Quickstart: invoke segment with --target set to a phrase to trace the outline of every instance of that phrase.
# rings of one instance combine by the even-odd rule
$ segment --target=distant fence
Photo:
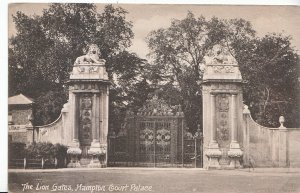
[[[281,126],[277,128],[270,128],[262,126],[255,122],[252,118],[247,106],[245,106],[243,113],[244,128],[243,129],[244,137],[243,141],[244,153],[244,165],[252,164],[256,167],[300,167],[300,128],[288,128],[284,127],[284,117],[281,116],[279,120]]]
[[[62,160],[56,159],[58,158],[52,159],[43,159],[45,158],[37,159],[29,159],[26,158],[22,159],[10,159],[9,162],[9,166],[7,166],[11,169],[48,169],[53,168],[51,169],[57,168],[66,167],[67,163],[67,161],[66,159]]]

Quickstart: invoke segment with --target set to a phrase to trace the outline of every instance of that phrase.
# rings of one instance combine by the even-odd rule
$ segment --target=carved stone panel
[[[82,94],[80,98],[80,109],[79,128],[79,138],[81,146],[88,146],[91,144],[92,136],[92,96],[88,94]]]
[[[219,161],[220,165],[228,165],[230,160],[229,159],[227,153],[229,149],[230,144],[230,140],[229,115],[229,99],[230,95],[228,94],[219,94],[216,99],[217,99],[216,107],[217,109],[216,113],[217,129],[217,133],[216,138],[220,148],[222,155]]]
[[[234,73],[234,68],[233,66],[229,66],[221,65],[223,66],[218,65],[220,66],[213,66],[213,69],[215,73]]]

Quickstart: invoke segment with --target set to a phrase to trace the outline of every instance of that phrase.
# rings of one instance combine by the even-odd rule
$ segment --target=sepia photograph
[[[300,193],[300,7],[295,5],[246,5],[170,4],[88,3],[27,3],[7,3],[8,15],[8,56],[8,90],[7,103],[8,131],[6,136],[8,141],[8,193],[19,193],[80,192],[85,193],[108,192],[197,193]]]

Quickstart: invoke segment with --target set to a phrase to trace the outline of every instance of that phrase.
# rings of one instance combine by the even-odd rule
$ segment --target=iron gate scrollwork
[[[203,166],[203,143],[202,145],[203,138],[202,133],[198,131],[193,135],[189,132],[186,131],[183,137],[183,159],[182,164],[183,162],[184,167],[191,167],[202,168]]]
[[[109,147],[108,162],[109,166],[125,166],[148,167],[202,167],[202,140],[201,133],[197,132],[194,136],[189,132],[186,126],[181,108],[178,106],[171,108],[163,101],[155,97],[150,100],[135,114],[130,112],[127,114],[124,126],[119,133],[110,135],[109,140]]]
[[[150,166],[152,165],[157,166],[157,164],[170,164],[171,162],[170,156],[171,152],[171,123],[162,121],[143,121],[139,123],[140,127],[139,132],[139,150],[137,153],[139,158],[139,162],[144,163]]]
[[[139,138],[139,150],[136,152],[139,152],[140,156],[139,157],[139,161],[147,163],[148,161],[149,163],[153,162],[154,158],[154,143],[155,139],[154,132],[154,124],[151,122],[141,122],[140,125],[141,128]]]

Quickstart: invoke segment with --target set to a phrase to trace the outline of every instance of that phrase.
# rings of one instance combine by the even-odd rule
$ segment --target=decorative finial
[[[249,110],[247,105],[244,105],[243,114],[250,114],[250,110]]]
[[[283,125],[285,121],[285,120],[284,116],[280,116],[279,119],[280,127],[278,128],[287,128]]]

